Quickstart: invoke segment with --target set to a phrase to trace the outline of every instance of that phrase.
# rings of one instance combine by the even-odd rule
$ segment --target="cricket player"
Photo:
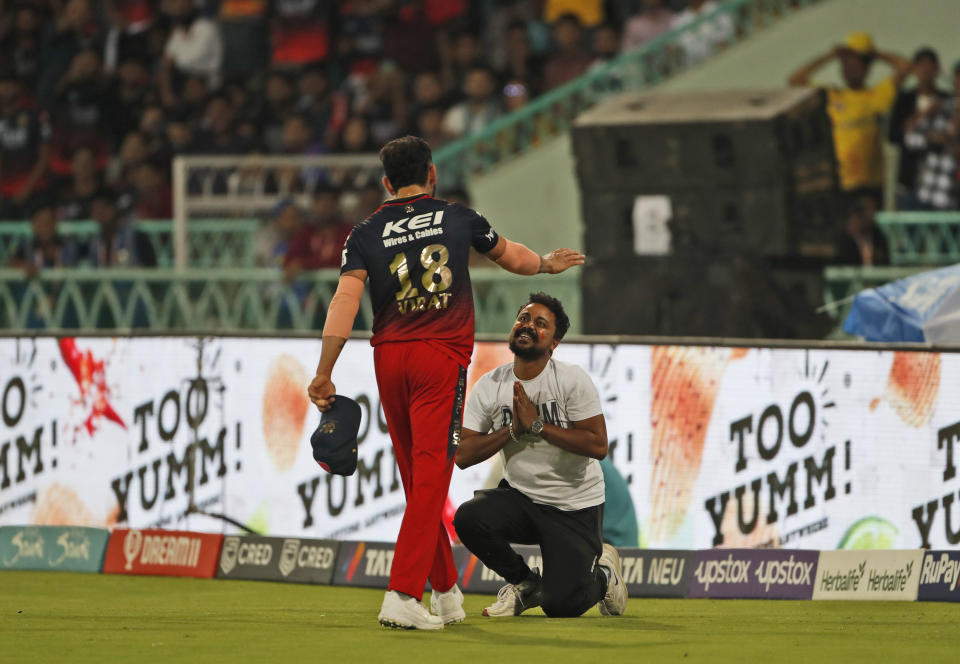
[[[408,136],[389,141],[379,153],[384,169],[382,184],[392,198],[354,229],[344,245],[339,286],[330,303],[322,335],[322,347],[316,375],[308,387],[308,395],[321,412],[330,407],[336,389],[330,375],[352,328],[365,283],[369,278],[374,317],[372,339],[377,383],[407,501],[395,549],[389,585],[378,618],[383,627],[436,630],[466,618],[450,544],[441,520],[461,431],[466,375],[474,344],[474,309],[468,264],[470,247],[486,255],[504,269],[517,274],[558,273],[584,262],[584,256],[576,250],[562,249],[540,256],[526,247],[498,235],[483,216],[466,207],[434,198],[437,178],[429,145],[420,138]],[[421,602],[428,577],[432,586],[431,613]]]

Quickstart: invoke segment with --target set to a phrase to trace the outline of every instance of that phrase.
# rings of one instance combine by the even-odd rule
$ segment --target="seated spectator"
[[[503,88],[503,104],[507,112],[512,112],[526,106],[530,99],[530,91],[525,81],[518,79],[510,79]]]
[[[58,221],[55,208],[49,200],[40,197],[30,203],[28,212],[31,224],[31,237],[15,251],[7,266],[25,270],[28,277],[33,277],[42,269],[49,268],[72,267],[76,266],[78,257],[75,243],[62,237],[58,232]]]
[[[239,81],[231,81],[224,86],[224,93],[229,100],[235,119],[234,128],[237,136],[243,144],[248,147],[248,152],[253,149],[259,149],[262,144],[258,119],[260,112],[253,97],[243,83]]]
[[[166,122],[167,122],[164,110],[159,104],[146,106],[139,119],[137,129],[147,138],[152,150],[156,151],[161,146],[165,144],[167,131]]]
[[[94,197],[101,189],[102,183],[93,152],[90,148],[78,148],[74,153],[71,160],[71,169],[70,176],[59,186],[59,216],[61,220],[86,220],[91,218],[91,204]]]
[[[890,265],[889,245],[885,236],[876,223],[875,218],[880,202],[875,190],[867,188],[849,193],[846,218],[844,231],[838,242],[836,260],[838,265]]]
[[[365,77],[362,93],[353,98],[352,114],[362,116],[366,119],[370,135],[375,145],[382,145],[398,135],[400,127],[404,126],[406,115],[406,93],[402,75],[391,62],[385,61]]]
[[[262,128],[262,137],[264,145],[269,152],[279,153],[283,149],[282,136],[284,123],[296,111],[296,98],[294,88],[289,77],[284,73],[277,71],[271,71],[266,78],[264,86],[264,103],[260,111],[259,123]]]
[[[731,16],[724,12],[703,21],[699,25],[688,30],[680,37],[680,43],[685,62],[692,65],[705,59],[731,42],[735,35],[735,27]],[[716,11],[720,5],[713,0],[689,0],[686,9],[675,16],[671,24],[671,29],[680,29]]]
[[[92,266],[98,268],[113,267],[156,267],[157,262],[155,252],[151,243],[145,234],[135,229],[131,215],[121,210],[118,204],[118,195],[113,190],[102,188],[93,198],[91,204],[91,216],[98,224],[100,233],[90,241],[85,260]]]
[[[443,122],[446,111],[442,105],[433,105],[421,108],[417,115],[415,120],[414,133],[425,140],[430,146],[433,151],[435,151],[450,141],[449,137],[443,127]]]
[[[590,54],[583,46],[583,30],[580,21],[575,14],[566,14],[557,18],[552,30],[555,48],[554,53],[547,59],[544,69],[544,91],[555,88],[578,77],[587,71],[591,64],[592,58]]]
[[[497,132],[496,138],[501,154],[507,154],[521,152],[537,142],[536,129],[545,129],[548,118],[538,115],[532,121],[536,128],[529,123],[521,123],[511,126],[508,130]],[[529,103],[530,95],[528,87],[524,81],[515,79],[507,82],[503,89],[503,105],[508,113],[521,109]]]
[[[417,118],[421,110],[428,107],[437,107],[446,108],[446,95],[439,72],[432,70],[426,70],[416,74],[413,79],[411,87],[412,101],[407,107],[408,121],[408,126],[415,129],[417,122]]]
[[[340,191],[334,187],[320,186],[315,193],[310,215],[306,224],[291,237],[284,261],[284,277],[287,282],[293,281],[304,271],[340,267],[342,251],[347,238],[352,230],[352,225],[346,222],[339,209]]]
[[[151,156],[151,147],[145,134],[139,131],[131,131],[124,137],[117,154],[109,166],[107,179],[111,186],[118,187],[126,186],[132,170]]]
[[[912,73],[916,81],[916,87],[899,92],[895,101],[889,122],[888,141],[900,148],[896,190],[896,209],[907,210],[923,209],[923,204],[919,203],[916,192],[918,169],[928,151],[926,147],[912,147],[905,144],[905,136],[910,129],[916,127],[920,120],[927,117],[949,97],[949,93],[938,88],[936,82],[940,72],[939,56],[933,49],[923,48],[914,53]]]
[[[475,67],[468,73],[464,86],[466,100],[454,106],[447,111],[443,122],[444,130],[449,136],[458,137],[478,132],[502,115],[502,111],[496,77],[490,69],[485,67]]]
[[[291,198],[285,198],[276,204],[268,216],[269,222],[261,227],[254,239],[254,256],[257,267],[282,267],[290,245],[290,238],[300,230],[304,223],[301,212]]]
[[[2,160],[0,171],[0,219],[20,219],[23,215],[22,205],[44,185],[48,168],[50,131],[46,115],[27,108],[20,81],[12,74],[0,74],[0,153]]]
[[[98,167],[105,167],[109,158],[111,122],[114,104],[109,83],[103,73],[100,57],[94,50],[84,50],[77,53],[69,69],[58,83],[55,109],[53,115],[55,124],[53,156],[50,169],[56,174],[64,175],[69,172],[71,155],[80,147],[93,150]]]
[[[145,160],[132,169],[129,180],[132,192],[137,218],[149,220],[167,220],[173,218],[172,190],[168,180],[167,169],[155,160]]]
[[[42,49],[42,19],[39,9],[31,4],[22,3],[15,6],[9,32],[0,39],[0,60],[28,91],[35,90],[39,79],[43,60]]]
[[[462,30],[453,35],[449,53],[441,53],[440,61],[443,68],[444,84],[447,92],[456,102],[464,97],[465,80],[469,71],[473,69],[484,65],[480,51],[480,43],[477,35],[467,30]]]
[[[619,54],[620,36],[615,25],[608,23],[604,23],[599,26],[593,31],[592,44],[592,50],[594,57],[591,69],[599,67],[611,61]]]
[[[342,134],[337,150],[338,153],[357,154],[364,154],[376,152],[377,147],[371,135],[368,121],[363,115],[352,115],[347,121]]]
[[[60,11],[55,12],[55,25],[44,40],[42,54],[44,62],[37,90],[41,107],[50,108],[56,103],[56,86],[70,67],[75,57],[81,51],[86,50],[101,53],[103,45],[104,31],[93,10],[90,0],[67,0]]]
[[[643,8],[641,12],[631,17],[626,23],[621,46],[621,50],[625,52],[634,50],[656,37],[669,31],[673,22],[674,14],[665,0],[642,0]]]
[[[960,201],[960,181],[958,181],[960,159],[960,106],[956,95],[960,95],[960,61],[954,66],[953,79],[955,95],[947,100],[935,99],[925,111],[915,113],[909,122],[904,141],[905,146],[914,153],[923,155],[919,163],[911,208],[925,210],[956,210]]]
[[[121,60],[114,73],[110,97],[113,101],[110,117],[111,126],[114,137],[122,137],[137,129],[144,111],[149,105],[156,102],[157,95],[146,66],[142,60],[135,58]],[[117,144],[113,142],[111,147],[116,148]]]
[[[346,122],[348,114],[348,105],[345,96],[331,87],[329,79],[323,67],[315,65],[307,68],[301,73],[298,83],[299,97],[296,104],[297,112],[307,116],[327,149],[331,148],[335,145]]]
[[[505,41],[505,65],[499,73],[502,80],[517,79],[525,80],[530,84],[541,81],[544,63],[543,59],[532,51],[527,23],[522,20],[517,20],[510,23],[506,30]]]
[[[828,111],[832,122],[835,148],[840,175],[841,188],[849,193],[865,187],[872,189],[881,201],[884,177],[883,156],[881,141],[881,118],[892,106],[900,83],[910,70],[910,62],[897,55],[876,50],[871,37],[865,33],[850,33],[843,44],[835,47],[794,72],[788,80],[791,86],[809,86],[812,75],[833,59],[839,59],[846,87],[827,87]],[[866,87],[866,81],[874,59],[886,63],[894,69],[894,74],[872,88]]]
[[[313,128],[308,117],[304,114],[298,113],[290,116],[284,124],[282,134],[282,154],[318,154],[324,151],[322,143],[315,138]]]
[[[225,155],[246,153],[252,146],[250,141],[241,137],[235,129],[234,110],[229,98],[224,94],[215,94],[209,98],[195,138],[195,150],[200,153]]]
[[[361,185],[357,190],[353,192],[351,203],[348,207],[348,214],[344,216],[348,224],[355,225],[363,221],[379,208],[383,203],[385,197],[382,185],[378,182],[371,180]]]
[[[166,145],[172,155],[184,154],[188,154],[195,151],[194,132],[192,125],[186,118],[182,117],[173,118],[164,125]]]
[[[191,75],[203,78],[211,88],[219,87],[223,57],[223,46],[218,25],[211,19],[201,16],[191,0],[164,0],[163,8],[173,26],[164,50],[164,56],[160,72],[160,79],[162,94],[167,106],[176,106],[177,78]]]
[[[206,105],[207,100],[211,93],[211,89],[205,77],[191,74],[179,77],[180,84],[172,98],[161,93],[161,99],[169,113],[178,114],[191,120],[197,119],[201,116]],[[161,84],[161,91],[165,90]]]

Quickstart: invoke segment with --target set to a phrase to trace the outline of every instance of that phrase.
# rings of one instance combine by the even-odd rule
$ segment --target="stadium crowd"
[[[453,139],[479,130],[543,92],[579,76],[596,65],[714,9],[717,2],[695,0],[347,0],[0,0],[0,219],[35,219],[35,242],[17,260],[34,265],[151,265],[150,253],[129,229],[129,220],[171,218],[170,159],[179,153],[220,155],[369,153],[390,139],[408,133],[425,137],[435,150]],[[342,192],[325,188],[310,209],[291,210],[279,205],[257,249],[264,264],[290,263],[281,250],[299,229],[319,222],[315,208],[325,208]],[[114,216],[121,221],[101,222],[105,232],[129,249],[92,259],[93,248],[69,249],[53,245],[57,223]],[[326,240],[340,241],[344,226],[366,216],[382,199],[376,183],[351,183],[353,205],[347,217],[321,223]],[[688,46],[690,58],[701,58],[732,35],[732,26],[723,20],[708,22]],[[318,258],[306,262],[314,266],[336,265],[336,256],[316,242]],[[269,237],[280,237],[270,252],[261,246]],[[287,232],[291,217],[298,219],[298,228]]]
[[[693,0],[183,0],[0,0],[0,219],[34,219],[35,239],[15,260],[34,265],[152,265],[151,253],[130,227],[130,219],[164,219],[172,217],[170,162],[178,154],[224,155],[370,153],[390,139],[408,133],[422,136],[436,149],[461,136],[476,132],[535,97],[716,8],[715,1]],[[878,234],[870,219],[879,202],[882,117],[889,115],[889,140],[902,149],[896,201],[904,209],[957,209],[959,116],[951,93],[936,87],[940,60],[931,48],[918,51],[912,64],[876,49],[867,35],[812,62],[817,68],[835,56],[841,59],[848,88],[830,92],[842,185],[859,202],[849,207],[849,235],[859,247]],[[341,205],[344,183],[330,183],[307,209],[279,205],[258,241],[262,265],[292,265],[282,248],[308,237],[307,228],[320,229],[310,244],[314,257],[296,259],[297,265],[336,266],[336,254],[325,244],[340,241],[348,227],[374,210],[382,198],[377,182],[351,182],[350,205]],[[722,14],[685,35],[679,44],[688,62],[703,59],[732,39],[735,26]],[[101,223],[109,250],[61,247],[56,224],[91,218]],[[894,66],[893,77],[877,87],[865,87],[866,74],[876,59]],[[875,251],[850,250],[843,262],[883,263],[883,247]],[[810,72],[798,71],[790,83],[807,85]],[[270,237],[279,238],[270,252],[262,247]],[[902,82],[914,78],[917,84],[899,92]]]

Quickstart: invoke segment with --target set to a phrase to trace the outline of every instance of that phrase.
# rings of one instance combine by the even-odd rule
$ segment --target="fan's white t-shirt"
[[[505,478],[509,484],[536,502],[568,511],[582,509],[604,503],[605,488],[602,472],[598,460],[569,452],[551,444],[539,436],[528,432],[518,436],[519,442],[510,441],[502,449]],[[584,370],[575,365],[551,359],[538,377],[520,382],[545,422],[565,428],[572,428],[572,423],[603,414],[597,390]],[[483,433],[488,433],[508,425],[512,419],[514,383],[517,379],[511,363],[499,367],[481,377],[475,385],[466,403],[463,420],[464,428]]]

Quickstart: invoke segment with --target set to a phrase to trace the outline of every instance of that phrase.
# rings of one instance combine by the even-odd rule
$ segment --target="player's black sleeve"
[[[341,268],[340,270],[341,274],[353,270],[369,270],[360,250],[360,238],[355,228],[346,239],[342,253]]]
[[[489,223],[487,219],[475,211],[464,207],[462,209],[467,216],[471,234],[471,244],[479,253],[486,253],[492,250],[497,244],[499,240],[499,236]]]

